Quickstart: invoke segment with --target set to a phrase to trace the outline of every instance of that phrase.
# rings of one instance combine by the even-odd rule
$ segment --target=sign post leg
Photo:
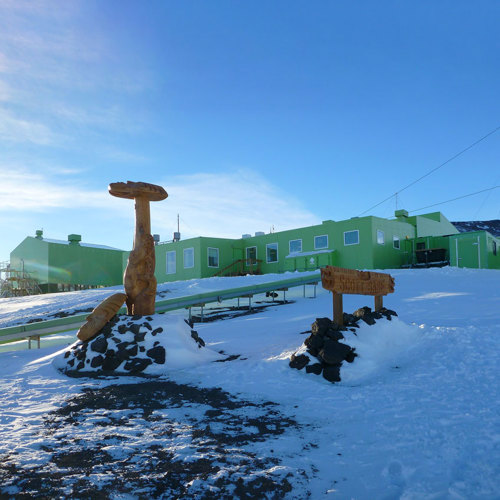
[[[375,306],[375,311],[378,311],[382,309],[383,305],[383,296],[381,295],[376,295],[374,296]]]
[[[333,319],[336,324],[340,326],[344,326],[343,317],[343,299],[342,294],[337,293],[333,292]]]

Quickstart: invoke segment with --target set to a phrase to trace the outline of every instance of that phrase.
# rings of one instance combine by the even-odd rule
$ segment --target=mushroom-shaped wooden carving
[[[132,315],[147,315],[154,314],[156,289],[157,282],[154,275],[155,263],[154,241],[151,234],[150,213],[149,201],[160,201],[167,198],[168,194],[161,186],[140,182],[125,182],[110,183],[108,190],[113,196],[135,200],[136,223],[133,249],[130,254],[124,276],[124,286],[126,294],[127,314]]]

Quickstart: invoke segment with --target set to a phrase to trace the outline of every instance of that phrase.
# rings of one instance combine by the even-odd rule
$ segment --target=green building
[[[83,243],[79,234],[69,234],[67,241],[48,239],[43,237],[43,232],[38,230],[35,237],[26,237],[10,254],[10,268],[29,274],[31,278],[37,280],[42,293],[116,285],[122,283],[123,269],[123,257],[124,251],[106,246]]]
[[[379,269],[451,264],[460,267],[500,268],[500,261],[497,251],[500,241],[485,231],[474,233],[461,233],[439,212],[409,217],[405,210],[397,210],[393,220],[370,216],[340,221],[327,220],[318,225],[267,234],[257,233],[253,236],[246,234],[239,239],[206,238],[202,237],[164,243],[156,246],[156,275],[159,282],[228,275],[254,273],[280,273],[288,271],[314,270],[327,265],[364,269]]]
[[[342,221],[327,220],[317,225],[278,232],[247,234],[238,239],[199,237],[157,244],[155,248],[156,256],[156,276],[159,283],[164,282],[218,276],[276,273],[315,270],[327,265],[361,269],[379,269],[449,265],[459,267],[500,269],[500,240],[486,231],[461,233],[439,212],[409,217],[405,210],[398,210],[392,220],[372,216],[357,217]],[[38,282],[43,293],[122,284],[122,278],[129,252],[104,246],[82,243],[80,235],[70,234],[67,241],[45,239],[41,231],[36,231],[36,237],[28,237],[11,252],[10,267],[27,273]]]

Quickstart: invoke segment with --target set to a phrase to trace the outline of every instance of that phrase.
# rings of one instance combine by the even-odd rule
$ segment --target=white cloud
[[[26,120],[15,116],[5,109],[0,108],[0,139],[6,140],[12,142],[29,142],[41,145],[47,145],[53,143],[56,135],[44,124],[34,121]]]
[[[45,175],[27,170],[16,165],[0,166],[0,212],[18,212],[41,211],[79,207],[83,209],[94,207],[107,207],[112,205],[109,201],[109,196],[106,191],[95,191],[78,188],[78,183],[56,181]]]
[[[272,226],[277,231],[316,224],[321,222],[317,216],[305,209],[301,201],[291,197],[257,173],[247,169],[240,169],[232,173],[214,174],[199,174],[167,178],[163,185],[169,194],[167,200],[152,205],[152,223],[154,231],[163,231],[162,239],[169,239],[176,228],[177,214],[180,213],[182,238],[198,236],[213,236],[233,238],[238,237],[245,233],[260,231],[268,232]]]

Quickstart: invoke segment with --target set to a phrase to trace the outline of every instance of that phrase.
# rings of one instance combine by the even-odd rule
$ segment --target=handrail
[[[296,278],[292,278],[270,282],[195,294],[175,298],[156,301],[155,306],[155,312],[165,312],[203,304],[219,302],[233,298],[259,294],[309,284],[316,284],[321,280],[319,272],[312,275]],[[8,327],[0,328],[0,344],[31,337],[43,336],[78,329],[86,320],[88,313],[56,319],[42,321]],[[127,309],[121,308],[119,313],[124,314]]]

